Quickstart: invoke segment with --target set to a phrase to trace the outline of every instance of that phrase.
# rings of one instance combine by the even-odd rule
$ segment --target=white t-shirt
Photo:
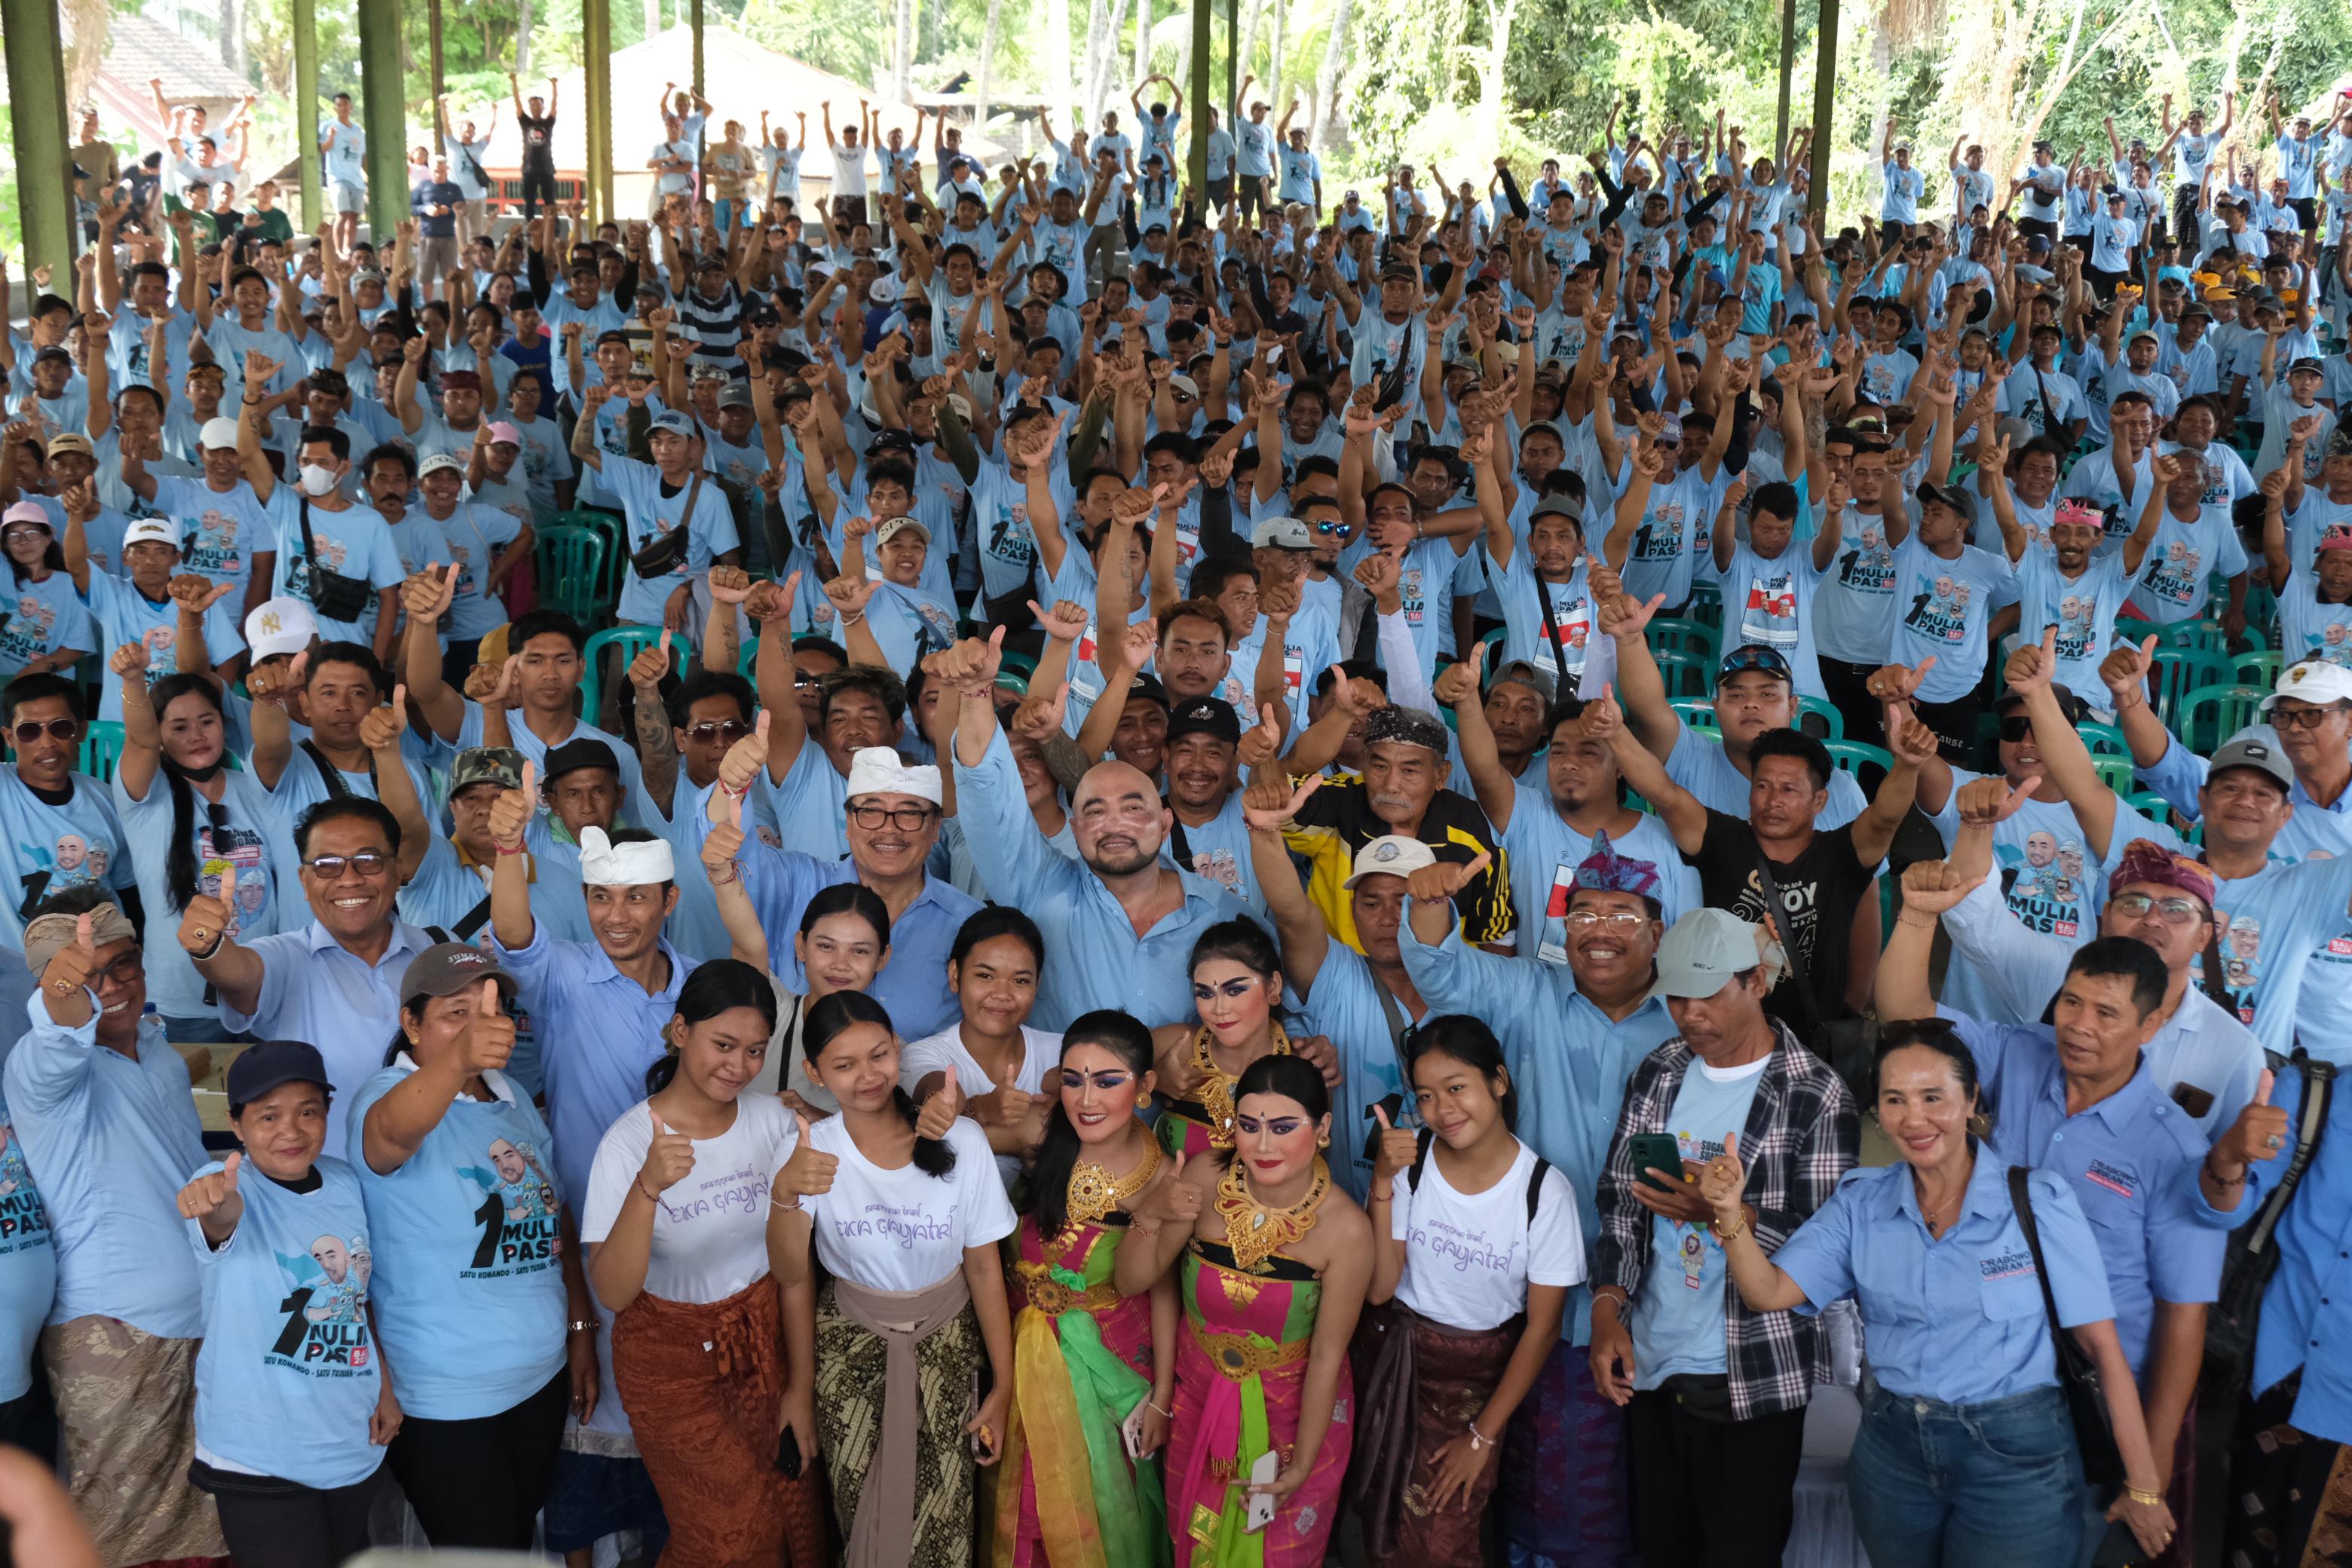
[[[733,1126],[715,1139],[694,1141],[695,1163],[688,1174],[661,1193],[644,1289],[665,1300],[704,1305],[728,1299],[769,1272],[765,1237],[772,1176],[786,1162],[797,1142],[793,1112],[773,1094],[747,1090],[738,1097]],[[653,1135],[649,1104],[642,1100],[620,1115],[598,1142],[580,1228],[583,1245],[605,1241],[643,1168]]]
[[[1405,1268],[1398,1288],[1399,1298],[1414,1311],[1449,1327],[1477,1331],[1499,1326],[1526,1309],[1528,1285],[1573,1286],[1586,1279],[1586,1266],[1576,1200],[1567,1177],[1556,1167],[1546,1170],[1532,1223],[1528,1214],[1527,1194],[1538,1155],[1523,1143],[1506,1175],[1482,1193],[1463,1194],[1441,1173],[1435,1152],[1424,1162],[1418,1191],[1412,1189],[1409,1170],[1393,1178],[1392,1237],[1408,1244]]]
[[[878,1168],[859,1152],[843,1118],[835,1115],[813,1125],[810,1138],[819,1151],[840,1157],[831,1192],[802,1200],[813,1215],[815,1249],[827,1269],[873,1289],[908,1292],[930,1287],[961,1266],[966,1247],[993,1244],[1013,1232],[1018,1222],[996,1171],[985,1136],[974,1121],[960,1118],[944,1139],[957,1154],[955,1168],[944,1177],[929,1176],[911,1162],[896,1171]]]
[[[952,1066],[957,1069],[959,1091],[967,1097],[989,1093],[1001,1086],[987,1074],[961,1040],[959,1026],[951,1026],[941,1032],[907,1044],[902,1051],[900,1082],[911,1093],[922,1078]],[[1047,1074],[1057,1069],[1064,1037],[1023,1025],[1024,1055],[1011,1087],[1031,1094],[1045,1092]],[[1020,1157],[998,1152],[994,1158],[1009,1191],[1021,1171]]]

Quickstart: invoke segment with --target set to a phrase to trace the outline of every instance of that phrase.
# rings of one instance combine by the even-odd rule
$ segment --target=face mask
[[[335,489],[337,476],[333,469],[316,464],[305,464],[300,467],[299,476],[299,487],[305,494],[313,497],[322,497]]]

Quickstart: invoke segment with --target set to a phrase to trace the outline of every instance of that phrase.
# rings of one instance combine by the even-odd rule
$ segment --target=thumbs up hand
[[[50,1000],[53,1016],[58,1001],[80,997],[87,1007],[86,991],[98,969],[92,915],[86,912],[78,917],[76,942],[58,950],[45,968],[41,983],[43,992]]]
[[[177,1195],[177,1209],[182,1217],[199,1220],[216,1214],[232,1205],[242,1205],[237,1191],[243,1159],[242,1152],[231,1152],[223,1162],[223,1170],[196,1176]],[[233,1225],[234,1214],[226,1216]]]
[[[1700,1175],[1700,1195],[1714,1215],[1717,1231],[1738,1228],[1743,1214],[1742,1197],[1747,1172],[1737,1152],[1737,1132],[1726,1135],[1724,1152],[1707,1163]]]
[[[2260,1075],[2256,1095],[2212,1147],[2209,1163],[2216,1173],[2238,1171],[2255,1161],[2274,1161],[2291,1140],[2288,1112],[2283,1108],[2270,1103],[2275,1075],[2266,1068]]]
[[[225,942],[235,922],[235,868],[233,864],[223,868],[217,895],[199,893],[191,899],[184,909],[178,933],[179,943],[192,957],[209,958],[215,955],[215,949]]]
[[[500,1013],[498,983],[490,978],[484,980],[474,1014],[457,1042],[468,1073],[504,1069],[511,1055],[516,1033],[513,1018]]]
[[[1381,1131],[1373,1176],[1374,1192],[1381,1191],[1402,1172],[1411,1167],[1417,1152],[1417,1138],[1412,1130],[1392,1126],[1385,1105],[1375,1105],[1371,1110]]]
[[[916,1126],[917,1137],[934,1140],[945,1137],[964,1108],[965,1097],[960,1092],[957,1081],[958,1068],[950,1064],[945,1070],[943,1085],[919,1108]]]
[[[647,1197],[658,1202],[660,1194],[690,1173],[695,1163],[692,1139],[667,1127],[658,1112],[648,1108],[654,1133],[637,1179],[638,1187]]]
[[[1161,1183],[1138,1213],[1167,1222],[1172,1222],[1189,1235],[1202,1211],[1206,1192],[1197,1173],[1188,1179],[1188,1156],[1179,1152],[1168,1178]]]
[[[829,1193],[833,1185],[839,1157],[818,1150],[811,1141],[811,1124],[806,1114],[795,1111],[796,1143],[792,1153],[772,1184],[776,1190],[801,1197]]]

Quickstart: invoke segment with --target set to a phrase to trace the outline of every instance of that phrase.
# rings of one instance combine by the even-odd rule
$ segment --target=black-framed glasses
[[[685,731],[688,739],[698,744],[706,745],[721,741],[730,744],[750,733],[752,727],[738,720],[705,721],[688,727]]]
[[[2116,894],[2110,900],[2110,907],[2124,917],[2136,919],[2146,916],[2153,908],[2167,925],[2184,927],[2208,918],[2208,908],[2201,901],[2187,897],[2169,897],[2158,899],[2143,892]]]
[[[2282,729],[2296,729],[2315,730],[2332,717],[2348,710],[2347,705],[2336,704],[2289,709],[2281,704],[2273,707],[2271,717],[2275,726]]]
[[[881,829],[887,823],[903,832],[919,831],[937,815],[937,808],[926,805],[902,805],[888,807],[872,804],[852,804],[847,808],[848,818],[862,829],[872,831]]]
[[[44,734],[59,741],[75,741],[80,732],[80,720],[70,718],[59,718],[46,721],[26,721],[14,725],[11,732],[19,746],[28,745],[41,739]]]
[[[340,879],[347,869],[362,878],[372,879],[383,873],[393,864],[393,856],[383,852],[364,851],[354,855],[320,857],[305,862],[306,867],[322,880],[331,881]]]

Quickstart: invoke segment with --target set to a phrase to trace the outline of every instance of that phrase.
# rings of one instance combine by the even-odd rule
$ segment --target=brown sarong
[[[848,1539],[844,1568],[923,1568],[970,1562],[972,1535],[973,1466],[961,1429],[971,1415],[979,1335],[961,1268],[922,1291],[876,1291],[837,1275],[820,1295],[818,1318],[819,1407],[836,1510]]]
[[[710,1304],[679,1303],[643,1292],[614,1321],[613,1352],[615,1381],[643,1460],[661,1499],[671,1533],[661,1561],[674,1568],[776,1568],[781,1547],[793,1568],[821,1568],[826,1560],[824,1509],[813,1469],[789,1480],[775,1468],[783,1386],[780,1293],[772,1277],[764,1277],[733,1296]]]
[[[190,1484],[186,1477],[194,1455],[194,1369],[201,1340],[158,1338],[114,1318],[90,1315],[43,1328],[38,1342],[62,1428],[71,1498],[110,1568],[174,1559],[221,1557],[226,1552],[213,1498]]]
[[[1498,1467],[1489,1464],[1464,1499],[1450,1500],[1442,1511],[1430,1509],[1429,1497],[1436,1455],[1447,1443],[1465,1434],[1490,1397],[1522,1335],[1525,1319],[1517,1318],[1489,1331],[1464,1331],[1419,1316],[1399,1300],[1365,1312],[1354,1345],[1368,1353],[1369,1370],[1357,1383],[1359,1399],[1355,1449],[1346,1497],[1362,1521],[1367,1554],[1374,1563],[1412,1563],[1422,1568],[1477,1568],[1483,1562],[1479,1531],[1486,1503],[1497,1479]]]

